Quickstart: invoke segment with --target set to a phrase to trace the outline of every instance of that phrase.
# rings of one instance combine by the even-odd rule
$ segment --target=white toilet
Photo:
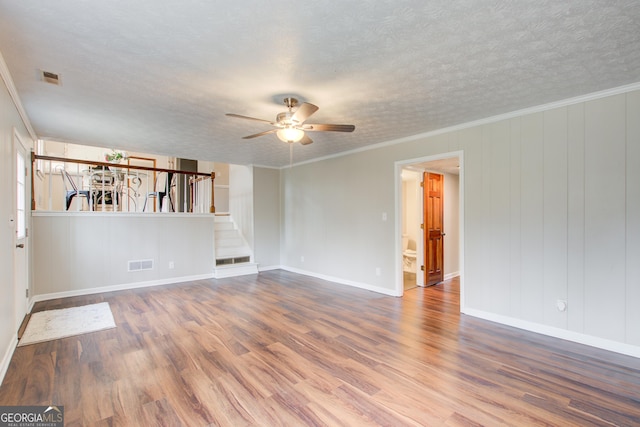
[[[409,272],[416,273],[416,250],[408,248],[409,244],[409,238],[406,234],[402,236],[403,260],[403,271]]]

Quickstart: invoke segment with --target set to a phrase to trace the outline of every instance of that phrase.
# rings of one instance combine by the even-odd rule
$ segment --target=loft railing
[[[209,213],[215,213],[214,198],[214,185],[215,173],[192,172],[155,167],[155,159],[137,158],[152,161],[154,166],[114,163],[32,154],[32,193],[31,210],[69,210],[71,203],[67,201],[69,191],[81,193],[73,195],[72,199],[76,199],[75,210],[84,210],[84,197],[89,211],[140,212],[156,212],[158,205],[161,211],[177,210],[202,213],[208,212],[204,205],[206,202]],[[165,180],[159,186],[160,177]],[[40,178],[36,187],[36,176]],[[207,189],[208,193],[203,193],[203,188]]]
[[[208,196],[210,193],[213,198],[214,190],[214,180],[204,176],[190,177],[191,203],[191,211],[195,213],[205,213],[207,208]],[[215,209],[213,210],[209,210],[209,212],[215,213]]]

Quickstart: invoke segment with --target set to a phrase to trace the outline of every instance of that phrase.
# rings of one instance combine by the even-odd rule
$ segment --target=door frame
[[[12,177],[12,201],[11,203],[13,228],[12,232],[13,238],[13,269],[12,274],[13,278],[14,300],[13,304],[14,308],[15,330],[17,332],[24,318],[29,313],[29,297],[24,293],[30,290],[30,248],[29,239],[31,200],[31,164],[30,149],[23,141],[16,129],[14,127],[13,131],[11,169]],[[26,235],[23,239],[24,248],[20,249],[24,254],[24,272],[17,274],[17,253],[18,249],[16,246],[19,242],[15,233],[17,225],[17,218],[15,217],[17,209],[17,175],[16,164],[19,147],[24,154],[25,170],[25,214],[24,223]],[[18,283],[19,278],[22,274],[24,278],[25,283]]]
[[[394,243],[395,247],[395,282],[394,295],[398,296],[402,296],[404,292],[403,282],[402,255],[402,214],[403,210],[402,199],[402,170],[411,166],[427,162],[457,157],[460,165],[459,182],[459,253],[460,275],[460,308],[462,312],[465,307],[465,297],[464,274],[465,263],[464,258],[464,188],[464,154],[462,150],[458,150],[439,154],[420,157],[395,162],[394,166],[395,188],[395,239]],[[422,254],[417,254],[418,258]]]

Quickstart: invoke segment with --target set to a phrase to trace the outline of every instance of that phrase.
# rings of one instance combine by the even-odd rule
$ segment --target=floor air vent
[[[231,258],[221,259],[217,259],[216,262],[216,266],[227,265],[231,265],[241,263],[245,263],[250,262],[250,258],[249,256],[245,256],[243,257]]]

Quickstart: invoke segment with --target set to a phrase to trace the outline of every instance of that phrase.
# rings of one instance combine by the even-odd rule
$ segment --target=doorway
[[[444,238],[446,234],[444,231],[444,181],[445,175],[442,173],[428,172],[424,172],[422,184],[423,190],[423,203],[422,234],[424,253],[423,269],[425,286],[431,286],[444,281]]]
[[[416,286],[424,287],[460,276],[460,284],[461,302],[463,298],[463,237],[462,232],[463,216],[463,154],[461,151],[407,160],[396,163],[398,215],[397,229],[397,263],[398,269],[396,291],[398,295],[402,295],[404,291]],[[426,221],[423,210],[425,194],[422,182],[425,172],[444,177],[443,184],[444,198],[442,198],[444,211],[443,216],[444,230],[440,230],[445,237],[440,240],[443,244],[443,262],[441,275],[435,282],[432,274],[430,283],[428,276],[423,269],[427,268],[424,262],[429,250],[427,230],[421,228]],[[415,267],[408,259],[407,255],[413,255],[412,250],[415,250]],[[415,276],[415,283],[410,282]]]
[[[420,171],[404,168],[401,173],[402,181],[402,225],[401,229],[402,241],[402,262],[403,290],[415,288],[418,284],[418,271],[420,263],[418,257],[418,248],[421,233],[420,226],[420,215],[422,203],[420,195]]]

